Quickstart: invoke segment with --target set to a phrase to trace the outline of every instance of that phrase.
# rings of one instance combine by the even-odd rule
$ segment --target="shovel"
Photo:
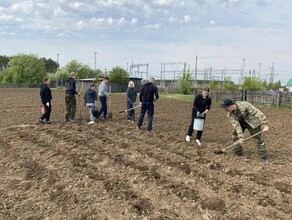
[[[222,154],[227,150],[233,147],[239,143],[237,142],[225,148],[221,149],[216,149],[215,148],[214,153],[218,154]],[[250,137],[243,139],[243,141],[249,140],[250,139],[264,132],[262,131],[259,132],[255,134],[250,136]]]
[[[111,98],[112,97],[108,96],[109,104],[109,109],[108,118],[110,118],[110,120],[113,116],[112,111],[111,113],[112,103]],[[111,86],[109,86],[109,92],[111,95]]]
[[[134,109],[142,106],[143,105],[139,105],[137,106],[136,106],[132,108],[125,110],[120,111],[119,113],[122,113],[130,111]]]

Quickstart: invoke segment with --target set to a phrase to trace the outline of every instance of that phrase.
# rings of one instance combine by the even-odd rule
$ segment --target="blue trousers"
[[[144,117],[147,110],[148,118],[147,130],[150,131],[152,130],[152,125],[154,113],[154,106],[153,102],[142,102],[141,112],[139,117],[137,126],[139,127],[142,126]]]
[[[101,108],[99,112],[99,118],[103,112],[104,119],[105,118],[107,117],[107,97],[105,96],[99,96],[99,99],[101,103]]]

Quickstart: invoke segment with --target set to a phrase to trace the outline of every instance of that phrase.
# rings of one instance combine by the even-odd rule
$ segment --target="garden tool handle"
[[[138,106],[125,110],[118,112],[121,113],[126,112],[134,109],[142,106],[143,105],[138,105]]]
[[[248,140],[264,132],[262,131],[259,132],[248,137],[244,139],[243,138],[243,142]],[[233,147],[239,143],[237,142],[223,149],[223,151],[225,151]]]

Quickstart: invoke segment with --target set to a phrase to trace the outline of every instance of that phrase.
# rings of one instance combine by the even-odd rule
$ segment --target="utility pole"
[[[59,65],[59,56],[60,54],[58,52],[57,57],[57,62]]]
[[[272,64],[270,78],[270,83],[273,84],[274,82],[274,61]]]
[[[240,78],[242,78],[240,80],[242,85],[243,82],[244,76],[245,67],[245,64],[246,58],[242,58],[243,63],[242,66],[242,70]]]
[[[195,82],[197,79],[197,67],[198,61],[198,57],[196,54],[195,65]]]
[[[94,65],[96,71],[96,58],[97,52],[94,52]]]
[[[258,63],[259,67],[258,77],[261,78],[261,63]]]

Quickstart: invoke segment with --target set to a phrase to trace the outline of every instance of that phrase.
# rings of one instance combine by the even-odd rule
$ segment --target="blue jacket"
[[[84,97],[85,103],[96,103],[97,99],[97,92],[93,89],[88,89],[85,94]]]
[[[132,105],[132,103],[136,102],[137,92],[135,88],[128,88],[127,91],[127,102],[131,103]]]

